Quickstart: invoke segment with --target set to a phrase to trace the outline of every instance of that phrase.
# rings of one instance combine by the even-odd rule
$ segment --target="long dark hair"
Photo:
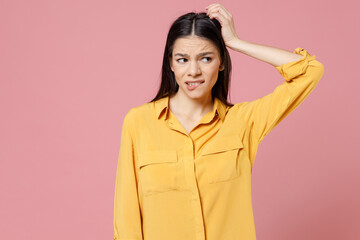
[[[174,74],[171,69],[169,60],[172,56],[173,47],[174,43],[177,38],[189,36],[193,31],[195,35],[209,40],[216,46],[219,51],[221,59],[221,65],[225,68],[221,71],[219,71],[217,81],[212,89],[212,100],[216,97],[228,106],[233,106],[233,104],[227,101],[228,92],[230,83],[231,67],[231,61],[229,53],[227,49],[221,33],[221,25],[216,18],[210,19],[205,12],[198,13],[190,12],[177,18],[171,26],[169,30],[166,43],[163,57],[162,72],[161,84],[156,96],[149,102],[152,102],[167,96],[171,96],[178,91],[179,86],[176,81]]]

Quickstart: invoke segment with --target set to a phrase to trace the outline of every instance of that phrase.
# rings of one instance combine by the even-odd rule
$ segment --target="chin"
[[[196,92],[192,92],[187,94],[190,98],[195,99],[203,99],[207,97],[209,95],[206,93],[202,92],[198,92],[194,93]]]

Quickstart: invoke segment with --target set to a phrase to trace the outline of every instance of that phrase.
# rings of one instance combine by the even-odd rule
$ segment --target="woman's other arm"
[[[115,187],[114,204],[114,233],[113,240],[143,240],[142,229],[142,220],[141,211],[139,203],[137,179],[135,172],[135,148],[131,124],[131,109],[124,118],[121,135],[121,141],[117,167]]]

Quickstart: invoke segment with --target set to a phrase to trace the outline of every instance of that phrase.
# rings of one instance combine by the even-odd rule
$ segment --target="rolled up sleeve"
[[[135,159],[134,142],[130,125],[131,121],[128,113],[124,118],[122,128],[120,149],[119,153],[116,176],[114,202],[114,231],[113,240],[143,240],[142,231],[142,221],[140,208],[138,194],[138,188],[135,164],[134,157]]]
[[[324,73],[324,68],[323,64],[315,59],[315,55],[311,56],[304,48],[297,48],[293,51],[304,56],[301,59],[293,62],[291,62],[275,67],[285,80],[281,85],[277,86],[273,92],[263,97],[250,102],[253,130],[257,142],[260,143],[267,134],[272,130],[288,115],[299,106],[316,86]]]

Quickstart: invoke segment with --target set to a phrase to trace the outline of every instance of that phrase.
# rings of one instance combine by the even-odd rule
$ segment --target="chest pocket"
[[[227,137],[217,141],[203,150],[198,166],[199,173],[204,179],[207,183],[213,183],[225,181],[228,181],[237,177],[240,175],[240,167],[238,161],[239,153],[243,147],[243,143],[238,134],[233,136]]]
[[[149,150],[140,154],[139,157],[138,167],[139,173],[139,179],[144,195],[149,195],[155,193],[163,192],[178,189],[178,182],[179,164],[176,150]]]

